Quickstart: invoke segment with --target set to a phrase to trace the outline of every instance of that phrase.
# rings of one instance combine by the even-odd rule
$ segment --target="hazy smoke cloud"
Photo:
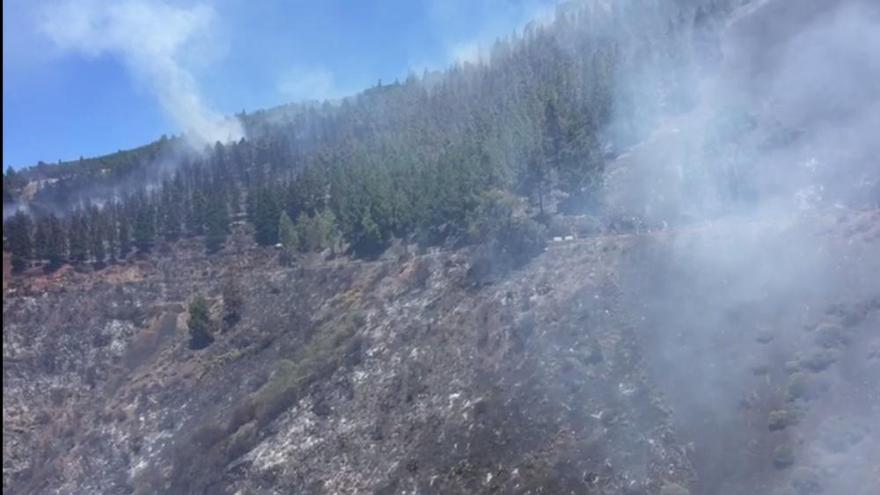
[[[40,29],[61,48],[94,56],[109,54],[120,57],[135,77],[150,88],[164,109],[183,130],[194,143],[199,145],[240,139],[243,135],[242,125],[236,120],[226,118],[207,107],[200,94],[194,77],[182,63],[183,53],[196,38],[209,30],[216,15],[212,8],[202,5],[187,8],[172,6],[159,1],[135,0],[116,2],[98,2],[90,0],[68,0],[52,4],[44,10]]]
[[[880,4],[872,0],[757,0],[735,10],[729,23],[710,30],[716,39],[705,39],[692,59],[707,61],[685,78],[662,62],[640,73],[624,73],[618,88],[646,88],[614,103],[632,106],[642,122],[656,123],[634,146],[620,145],[621,156],[609,163],[607,206],[616,214],[638,218],[650,225],[677,224],[680,228],[645,237],[627,265],[624,285],[637,319],[652,376],[669,397],[683,439],[696,445],[693,460],[700,475],[696,493],[730,494],[749,493],[875,493],[878,431],[862,426],[877,421],[876,362],[868,359],[866,349],[877,348],[880,312],[867,309],[880,295],[876,224],[880,187],[880,142],[876,137],[880,113]],[[842,328],[851,343],[831,351],[816,343],[821,328]],[[692,101],[675,109],[658,104],[674,85]],[[798,423],[776,431],[768,427],[772,412],[796,415]],[[694,39],[702,35],[697,7],[682,9],[681,19],[693,20]],[[779,451],[792,453],[791,468],[775,466]],[[809,364],[814,356],[831,356],[831,363]]]
[[[764,174],[762,188],[803,195],[803,191],[820,190],[822,201],[850,206],[859,206],[876,202],[880,147],[874,135],[880,126],[880,86],[871,82],[880,80],[880,6],[875,2],[858,0],[799,2],[797,6],[781,2],[768,2],[755,12],[737,19],[728,31],[724,44],[730,60],[721,78],[726,84],[721,88],[722,99],[742,101],[752,108],[757,124],[754,134],[765,141],[756,143],[759,151],[753,173]],[[773,141],[773,132],[789,133],[790,139]]]
[[[879,167],[880,145],[873,135],[880,124],[880,90],[869,82],[880,79],[880,63],[876,54],[880,48],[880,17],[876,3],[858,0],[796,2],[759,1],[738,13],[716,41],[721,56],[717,64],[678,81],[680,91],[693,97],[693,107],[685,113],[662,115],[640,114],[641,120],[660,122],[646,138],[609,166],[609,205],[623,214],[640,215],[650,223],[673,222],[680,215],[705,219],[724,212],[772,204],[794,210],[820,205],[863,206],[877,205],[880,194]],[[664,81],[668,79],[669,67],[663,66],[620,83],[621,88],[638,85],[661,89],[644,92],[647,100],[633,102],[637,109],[654,109]]]

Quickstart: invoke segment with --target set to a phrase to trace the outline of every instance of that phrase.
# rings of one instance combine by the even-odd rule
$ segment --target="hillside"
[[[416,255],[373,262],[319,263],[278,270],[273,251],[249,250],[246,258],[230,252],[220,264],[197,251],[161,257],[117,273],[68,274],[69,279],[40,288],[47,298],[14,297],[6,304],[7,448],[19,467],[29,466],[28,452],[46,465],[17,475],[17,486],[33,491],[155,492],[164,478],[171,493],[259,490],[396,492],[415,489],[446,492],[580,487],[595,483],[611,488],[636,483],[657,488],[664,480],[684,482],[691,477],[689,463],[676,448],[665,410],[645,379],[632,335],[622,340],[617,325],[627,328],[609,266],[591,274],[571,272],[556,256],[585,266],[616,257],[617,243],[588,242],[561,247],[503,283],[481,289],[471,285],[465,253]],[[193,292],[205,293],[218,311],[220,283],[233,276],[245,291],[243,317],[205,351],[192,353],[185,343],[185,304]],[[91,329],[53,334],[28,342],[27,333],[42,312],[34,303],[59,307],[43,325]],[[44,435],[14,434],[35,431],[31,412],[38,402],[52,426]],[[636,447],[645,431],[656,431],[658,446],[652,453]],[[652,473],[671,464],[677,470],[669,475]],[[619,395],[623,385],[639,393]],[[51,390],[44,403],[37,390]],[[613,438],[614,450],[604,450]]]
[[[774,290],[758,277],[708,269],[678,247],[733,242],[732,248],[749,248],[729,232],[749,225],[718,223],[689,230],[604,236],[554,244],[526,266],[489,285],[476,284],[469,252],[401,253],[376,261],[313,261],[294,268],[278,268],[276,250],[255,247],[243,236],[218,258],[207,256],[195,245],[135,263],[92,273],[63,272],[16,282],[4,299],[4,484],[12,492],[172,493],[371,492],[657,493],[689,487],[697,493],[733,493],[726,490],[817,483],[832,493],[852,482],[849,493],[863,493],[876,479],[875,427],[880,308],[876,283],[880,237],[879,213],[833,212],[792,223],[814,254],[830,248],[840,259],[822,286],[803,287],[803,294],[783,289],[817,274],[796,264]],[[195,293],[205,294],[218,320],[224,311],[223,284],[232,278],[243,289],[241,320],[224,327],[207,350],[189,350],[186,307]],[[689,283],[667,288],[664,273],[693,270]],[[782,449],[791,449],[796,470],[779,464]],[[723,292],[733,285],[744,294],[732,300]],[[791,423],[776,424],[781,413],[791,414]]]
[[[3,490],[10,493],[207,494],[345,493],[700,494],[873,494],[880,481],[880,275],[880,178],[875,127],[880,90],[864,85],[880,68],[864,47],[879,41],[880,11],[868,0],[654,1],[583,1],[563,3],[552,22],[532,24],[494,46],[489,59],[369,89],[335,103],[291,105],[239,115],[248,137],[200,150],[179,136],[111,156],[33,168],[4,176]]]

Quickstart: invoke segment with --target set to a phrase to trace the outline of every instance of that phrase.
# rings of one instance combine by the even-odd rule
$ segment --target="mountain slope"
[[[32,217],[14,215],[4,293],[4,491],[15,493],[524,493],[734,494],[870,493],[879,484],[876,418],[880,402],[880,222],[875,140],[870,138],[880,94],[862,83],[880,69],[863,48],[875,41],[876,6],[866,0],[721,2],[676,1],[580,2],[560,9],[555,21],[495,47],[491,61],[373,89],[336,105],[287,107],[243,116],[249,139],[196,153],[174,139],[166,160],[138,162],[132,180],[151,184],[126,198],[129,186],[114,176],[88,190],[92,172],[75,172],[40,190],[26,172]],[[122,194],[122,201],[53,216],[39,211],[84,197],[95,203]],[[47,241],[60,231],[66,236],[60,253]],[[814,67],[834,67],[831,81]],[[829,60],[826,41],[840,54]]]
[[[193,246],[128,267],[87,274],[70,272],[15,285],[4,301],[4,488],[19,493],[137,493],[332,492],[548,492],[653,493],[679,485],[703,493],[733,493],[730,489],[785,487],[793,476],[816,476],[847,458],[844,470],[821,480],[830,493],[854,480],[870,480],[875,432],[869,425],[878,400],[874,389],[880,292],[869,273],[876,273],[880,239],[877,214],[840,213],[806,217],[794,225],[820,251],[831,246],[843,262],[834,271],[846,292],[818,286],[809,297],[787,291],[766,293],[761,278],[739,275],[743,300],[729,298],[730,274],[712,269],[684,278],[661,273],[699,268],[678,246],[706,242],[741,242],[729,236],[736,223],[719,223],[700,229],[599,237],[553,244],[527,266],[486,285],[478,284],[468,252],[407,255],[371,262],[318,261],[295,268],[278,268],[273,250],[253,247],[241,236],[241,250],[224,254],[219,263]],[[244,290],[241,320],[218,334],[216,342],[201,352],[188,349],[185,306],[195,293],[206,294],[218,321],[223,311],[222,285],[227,278],[235,278]],[[799,418],[797,425],[767,432],[772,411],[789,410]],[[793,448],[799,470],[778,469],[774,464],[780,446]],[[834,352],[828,364],[809,364],[814,340]],[[841,341],[819,340],[827,324],[842,325]],[[694,280],[671,288],[662,284],[672,280]],[[848,426],[843,431],[832,422],[839,416]]]
[[[5,486],[13,491],[36,492],[56,491],[210,493],[277,489],[309,492],[422,490],[456,492],[604,489],[617,492],[627,486],[653,491],[665,482],[686,484],[693,474],[669,426],[668,412],[644,376],[640,355],[613,279],[619,252],[628,242],[607,239],[557,246],[500,284],[473,287],[464,253],[409,256],[377,262],[342,262],[279,270],[270,251],[249,251],[220,264],[197,253],[157,258],[118,274],[70,274],[38,298],[22,294],[5,299],[5,466]],[[204,351],[187,350],[182,311],[190,294],[197,291],[215,297],[220,280],[232,276],[245,288],[243,318]],[[34,326],[46,329],[33,339]]]

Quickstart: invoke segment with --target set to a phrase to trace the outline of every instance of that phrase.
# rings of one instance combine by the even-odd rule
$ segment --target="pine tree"
[[[161,218],[162,232],[166,240],[173,242],[179,239],[181,234],[182,222],[182,195],[178,188],[177,182],[164,181],[161,194]]]
[[[14,203],[15,199],[15,195],[10,185],[4,177],[3,184],[3,202],[4,208],[8,204]]]
[[[139,199],[135,213],[134,222],[132,235],[135,247],[141,252],[149,252],[153,245],[155,238],[155,234],[154,211],[152,206],[144,196]]]
[[[90,250],[96,264],[100,265],[104,263],[106,256],[105,235],[106,229],[104,222],[104,217],[100,209],[96,207],[90,207],[88,211],[89,225],[89,240]]]
[[[131,224],[134,217],[132,208],[121,206],[117,209],[118,219],[118,239],[119,259],[124,260],[126,259],[132,248],[132,243]]]
[[[282,246],[282,254],[281,259],[282,263],[287,264],[291,263],[300,247],[299,237],[295,226],[286,212],[282,210],[279,220],[279,239]]]
[[[25,184],[27,179],[17,172],[9,165],[6,170],[5,174],[3,178],[4,192],[5,192],[8,186],[10,195],[11,197],[11,191],[23,187]]]
[[[381,253],[385,246],[385,241],[382,236],[379,225],[373,220],[369,213],[368,213],[361,219],[359,237],[354,246],[355,251],[362,256],[374,256]]]
[[[253,207],[251,220],[255,228],[255,239],[257,243],[264,246],[277,244],[278,240],[278,230],[281,207],[274,190],[270,188],[262,188],[256,194]]]
[[[46,249],[44,253],[45,257],[49,262],[49,268],[53,269],[61,265],[66,256],[67,248],[67,237],[61,220],[53,214],[48,214],[48,233]]]
[[[13,173],[14,175],[14,171],[10,166],[7,170],[6,175],[3,176],[2,186],[3,190],[3,204],[5,209],[7,204],[11,204],[15,202],[15,195],[13,191],[12,181],[10,177]]]
[[[223,307],[223,320],[227,327],[233,326],[241,319],[242,313],[242,309],[244,305],[244,297],[240,286],[233,278],[227,280],[222,289]]]
[[[213,324],[210,317],[208,304],[203,296],[198,295],[189,306],[189,311],[188,326],[190,338],[189,347],[194,350],[199,350],[208,347],[214,340],[212,329]]]
[[[117,257],[119,248],[119,241],[117,224],[118,222],[118,204],[110,202],[106,205],[103,212],[104,216],[104,222],[107,245],[107,253],[108,257],[111,262]]]
[[[546,196],[551,186],[555,181],[555,173],[561,164],[565,147],[565,141],[561,118],[553,100],[549,100],[545,105],[541,153],[532,156],[528,165],[527,179],[528,183],[527,189],[537,201],[541,217],[545,215],[544,209]]]
[[[56,269],[64,260],[66,248],[65,245],[66,241],[65,234],[60,220],[54,214],[50,213],[40,218],[37,222],[35,233],[35,250],[37,258],[41,260],[48,260],[48,264],[47,269],[52,270]]]
[[[316,222],[318,233],[320,239],[321,249],[331,249],[331,254],[335,254],[339,247],[340,241],[340,237],[335,216],[331,210],[327,209],[316,215]]]
[[[187,228],[190,233],[194,235],[199,235],[204,234],[208,209],[208,203],[205,193],[199,189],[193,189],[191,199],[191,209],[187,218]]]
[[[7,239],[8,248],[12,255],[12,261],[13,269],[17,272],[23,271],[27,266],[27,260],[32,258],[33,245],[32,238],[32,222],[30,216],[19,210],[7,221],[4,227],[4,233]]]
[[[89,255],[89,232],[88,225],[83,212],[79,210],[71,214],[68,224],[69,254],[72,262],[81,263],[87,260]]]
[[[225,242],[229,227],[229,217],[226,204],[220,191],[211,196],[210,202],[207,212],[207,229],[205,239],[206,248],[209,253],[213,253],[220,250]]]
[[[33,245],[34,243],[34,251],[36,259],[41,260],[47,259],[50,232],[49,231],[49,215],[38,218],[35,223]]]
[[[304,252],[311,252],[319,250],[320,244],[319,234],[316,229],[313,217],[303,211],[297,218],[295,226],[295,235],[298,242],[298,249]]]

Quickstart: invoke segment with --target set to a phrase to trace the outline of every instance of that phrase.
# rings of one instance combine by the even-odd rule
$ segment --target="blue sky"
[[[166,134],[206,127],[205,122],[243,110],[251,111],[292,101],[341,97],[377,83],[405,77],[409,71],[446,67],[456,59],[471,58],[499,35],[506,35],[534,17],[546,17],[553,9],[554,0],[390,0],[370,2],[355,0],[218,0],[214,2],[158,0],[4,0],[3,5],[3,166],[24,167],[41,160],[49,162],[103,154],[144,144]],[[236,131],[224,127],[206,132],[206,140],[218,134],[233,136]]]

